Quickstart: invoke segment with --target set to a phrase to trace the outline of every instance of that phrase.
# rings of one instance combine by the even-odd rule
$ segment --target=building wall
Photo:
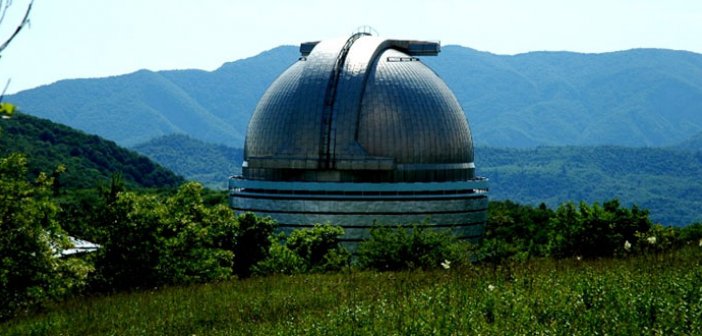
[[[289,193],[284,190],[271,190],[232,188],[230,201],[233,209],[238,212],[252,212],[262,216],[269,216],[277,221],[281,230],[286,231],[328,223],[344,227],[346,234],[343,239],[350,242],[369,238],[369,230],[373,225],[402,226],[422,226],[450,230],[457,237],[474,240],[482,235],[487,218],[487,191],[477,189],[457,190],[449,189],[442,191],[433,190],[429,191],[416,190],[409,194],[384,195],[368,192],[361,195],[356,194],[350,195],[331,190],[325,193],[297,190],[293,193]],[[287,183],[287,185],[304,185],[304,183]]]

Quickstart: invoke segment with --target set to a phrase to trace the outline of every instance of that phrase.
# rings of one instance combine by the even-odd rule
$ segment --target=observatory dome
[[[274,81],[262,97],[251,119],[246,139],[244,177],[253,179],[314,181],[419,182],[460,180],[474,177],[473,150],[470,130],[465,116],[453,93],[436,74],[419,60],[418,56],[438,54],[439,43],[415,41],[388,40],[364,34],[356,34],[351,38],[301,44],[301,57]]]
[[[342,226],[345,233],[341,240],[351,244],[367,238],[372,227],[379,225],[438,228],[451,231],[460,238],[477,239],[482,235],[487,216],[488,180],[475,175],[471,134],[466,117],[452,92],[434,72],[421,62],[419,57],[437,55],[441,49],[437,42],[385,39],[359,32],[346,39],[336,39],[300,44],[300,58],[275,80],[260,99],[248,127],[241,176],[233,176],[229,181],[230,205],[237,212],[251,212],[276,219],[280,230],[287,231],[328,223]]]

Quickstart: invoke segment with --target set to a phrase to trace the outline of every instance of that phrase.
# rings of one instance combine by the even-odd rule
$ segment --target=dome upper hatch
[[[439,48],[437,43],[416,41],[389,40],[363,34],[357,34],[348,39],[335,39],[301,45],[302,57],[277,78],[263,95],[251,119],[246,137],[244,174],[246,178],[275,179],[377,181],[432,181],[459,180],[474,177],[473,150],[470,130],[464,113],[452,92],[434,72],[420,61],[417,55],[435,55]]]

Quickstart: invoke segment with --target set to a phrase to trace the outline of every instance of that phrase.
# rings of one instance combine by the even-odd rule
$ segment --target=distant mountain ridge
[[[539,146],[578,145],[671,146],[702,132],[702,55],[689,52],[658,49],[638,49],[598,54],[584,54],[568,52],[534,52],[510,56],[493,54],[458,46],[445,46],[439,57],[421,57],[423,61],[437,72],[454,92],[468,116],[475,142],[479,145],[522,148]],[[242,147],[248,121],[259,98],[270,83],[300,55],[294,46],[281,46],[249,58],[225,64],[215,71],[186,70],[153,72],[144,70],[122,76],[94,79],[67,80],[21,92],[6,99],[17,103],[26,112],[106,137],[124,145],[132,146],[163,135],[181,133],[200,140]]]

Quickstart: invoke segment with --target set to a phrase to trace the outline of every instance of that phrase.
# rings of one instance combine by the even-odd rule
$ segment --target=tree
[[[237,221],[238,225],[236,242],[234,247],[235,261],[234,265],[236,274],[241,277],[248,277],[251,275],[253,266],[264,259],[268,256],[271,243],[270,237],[276,227],[275,221],[268,217],[258,217],[252,213],[245,213],[237,217]]]
[[[232,275],[234,256],[233,251],[234,245],[231,241],[236,235],[236,221],[232,210],[222,204],[209,207],[204,205],[201,193],[203,188],[199,183],[190,182],[181,186],[176,194],[165,198],[153,195],[119,191],[115,194],[108,192],[103,194],[104,205],[103,220],[99,225],[103,226],[106,238],[96,261],[96,283],[97,289],[107,290],[155,286],[167,284],[184,284],[227,279]]]
[[[340,270],[343,266],[347,265],[350,258],[348,251],[340,245],[340,237],[344,235],[344,231],[342,227],[328,224],[324,225],[317,224],[313,228],[309,228],[293,231],[287,240],[287,247],[294,252],[304,260],[309,271],[333,271]]]
[[[50,299],[60,298],[83,285],[91,268],[80,259],[67,259],[59,258],[60,250],[70,246],[69,240],[57,221],[58,205],[50,198],[52,179],[42,172],[32,184],[27,179],[27,161],[23,155],[15,153],[0,159],[0,303],[0,320],[7,319],[20,310],[38,306]]]

